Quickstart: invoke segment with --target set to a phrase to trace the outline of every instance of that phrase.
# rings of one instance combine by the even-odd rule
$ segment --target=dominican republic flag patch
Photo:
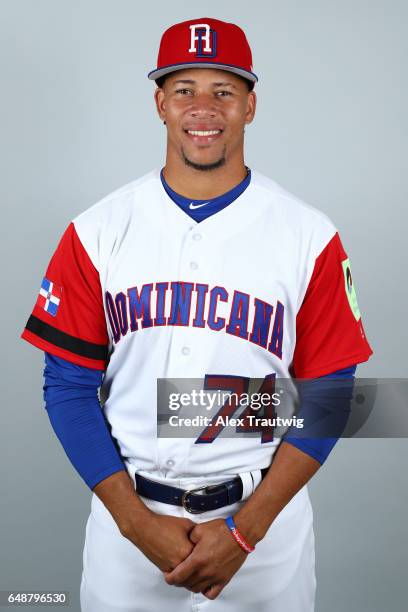
[[[53,316],[56,316],[60,302],[61,298],[62,291],[62,287],[56,284],[44,277],[41,286],[37,300],[37,305]]]

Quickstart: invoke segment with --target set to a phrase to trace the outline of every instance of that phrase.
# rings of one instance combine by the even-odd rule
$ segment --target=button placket
[[[203,234],[194,225],[188,232],[181,249],[178,278],[179,282],[190,282],[194,284],[199,281],[196,272],[198,270],[202,271],[200,264],[200,255],[202,248]],[[191,346],[191,329],[186,327],[184,328],[176,326],[172,335],[169,359],[168,376],[175,377],[184,371],[183,369],[194,355]]]
[[[200,244],[203,239],[203,234],[195,228],[191,232],[192,241],[187,242],[186,257],[186,266],[188,260],[188,267],[190,271],[194,271],[198,270],[200,266],[199,263],[201,249],[200,248]]]
[[[179,273],[179,280],[183,280],[195,282],[196,278],[194,272],[200,268],[201,251],[200,242],[203,238],[202,233],[198,232],[196,227],[192,227],[186,235],[180,254]]]

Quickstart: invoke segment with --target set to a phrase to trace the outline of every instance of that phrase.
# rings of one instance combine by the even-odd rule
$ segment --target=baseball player
[[[338,377],[352,380],[357,364],[368,359],[372,352],[363,329],[348,258],[335,227],[328,217],[285,190],[281,185],[244,164],[244,130],[255,119],[256,103],[251,51],[244,32],[238,26],[211,18],[200,18],[173,25],[162,36],[156,68],[148,75],[157,85],[154,96],[157,112],[168,134],[165,165],[120,188],[75,218],[67,227],[48,266],[35,305],[21,337],[45,352],[44,396],[50,421],[70,460],[93,493],[84,546],[81,600],[82,612],[190,611],[237,612],[250,609],[272,612],[310,612],[314,609],[315,585],[312,511],[306,484],[334,447],[335,438],[302,440],[289,436],[278,439],[266,425],[234,437],[224,437],[212,424],[196,437],[158,437],[157,412],[157,378],[201,379],[206,389],[245,391],[254,379],[260,379],[264,390],[272,390],[275,379]],[[301,408],[307,413],[307,398]]]

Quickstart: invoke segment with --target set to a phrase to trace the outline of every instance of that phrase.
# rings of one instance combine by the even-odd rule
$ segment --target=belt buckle
[[[188,504],[188,501],[187,496],[190,494],[198,492],[196,491],[208,490],[212,488],[217,488],[221,485],[204,485],[204,486],[194,489],[186,490],[182,495],[181,500],[181,504],[184,509],[188,512],[192,514],[199,514],[204,511],[200,510],[195,510],[191,508]]]

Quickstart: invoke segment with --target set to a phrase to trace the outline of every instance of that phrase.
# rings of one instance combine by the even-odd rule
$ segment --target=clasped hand
[[[197,524],[187,518],[175,517],[150,513],[141,533],[140,526],[128,529],[122,534],[133,542],[143,553],[152,562],[162,571],[167,584],[186,588],[195,593],[201,593],[210,599],[215,599],[246,560],[247,555],[240,547],[230,533],[224,519],[216,519]]]
[[[170,572],[164,572],[166,583],[171,585],[184,587],[196,593],[203,593],[208,599],[215,599],[246,560],[247,555],[239,546],[229,532],[228,528],[223,519],[216,519],[200,524],[195,524],[189,533],[189,540],[195,545],[189,555]]]

